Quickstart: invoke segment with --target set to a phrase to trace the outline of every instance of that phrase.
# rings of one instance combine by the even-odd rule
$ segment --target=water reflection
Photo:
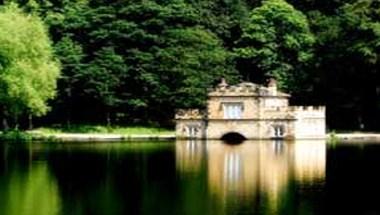
[[[297,142],[293,143],[271,142],[246,142],[240,145],[227,145],[220,142],[179,141],[166,143],[152,142],[148,143],[58,144],[0,145],[0,214],[12,215],[47,214],[78,215],[85,214],[98,215],[139,214],[172,215],[183,214],[187,215],[258,214],[318,214],[320,199],[324,199],[317,190],[324,187],[326,158],[326,150],[324,142]]]
[[[197,140],[189,140],[187,141],[178,141],[176,147],[176,163],[177,169],[179,169],[182,173],[191,174],[201,171],[202,164],[204,164],[205,158],[206,146],[205,142]]]
[[[11,215],[15,214],[20,215],[52,215],[59,214],[61,206],[61,201],[58,188],[56,181],[49,172],[47,164],[42,162],[35,162],[25,166],[22,162],[18,163],[11,163],[8,168],[6,161],[3,170],[11,169],[8,171],[0,171],[0,212]],[[7,157],[6,153],[4,153],[3,159]]]
[[[322,181],[325,179],[326,167],[326,144],[322,141],[306,141],[302,142],[298,142],[293,145],[294,155],[295,175],[295,179],[300,182],[310,184],[316,181]]]
[[[249,205],[255,204],[266,205],[265,209],[269,213],[277,213],[290,194],[290,188],[294,181],[301,184],[312,184],[317,181],[323,182],[325,178],[326,164],[326,145],[324,141],[300,141],[289,143],[278,141],[245,142],[239,145],[231,145],[225,144],[219,141],[208,141],[207,143],[195,142],[178,141],[176,147],[177,163],[182,174],[193,173],[203,165],[207,166],[208,174],[207,179],[210,192],[223,203],[226,207],[232,207],[236,201],[240,201],[239,206],[244,205],[244,201]],[[203,161],[201,157],[207,157]],[[263,208],[257,210],[263,211]]]

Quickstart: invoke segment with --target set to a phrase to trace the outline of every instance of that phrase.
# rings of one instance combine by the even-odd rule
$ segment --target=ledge
[[[336,134],[329,134],[327,135],[327,139],[332,140],[339,142],[346,143],[380,143],[380,133],[338,133]]]

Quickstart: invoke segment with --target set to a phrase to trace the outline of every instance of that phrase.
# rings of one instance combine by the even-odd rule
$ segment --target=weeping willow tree
[[[56,92],[56,82],[59,76],[59,63],[54,59],[52,45],[48,35],[47,30],[42,21],[37,16],[24,14],[15,4],[8,4],[0,8],[0,106],[2,117],[3,126],[6,130],[8,127],[7,119],[10,117],[14,118],[17,126],[17,117],[24,113],[39,116],[46,114],[49,109],[47,101],[55,96]]]

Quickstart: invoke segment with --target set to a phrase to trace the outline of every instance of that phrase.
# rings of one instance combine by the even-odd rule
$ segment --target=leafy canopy
[[[243,34],[238,42],[239,47],[235,50],[239,58],[246,59],[261,72],[266,76],[273,76],[278,80],[281,87],[290,91],[294,90],[295,83],[301,72],[302,68],[312,59],[313,53],[313,45],[315,41],[314,37],[309,28],[306,16],[285,1],[283,0],[265,0],[261,6],[252,10],[249,22],[243,29]]]
[[[48,110],[47,100],[55,97],[56,81],[59,75],[59,64],[54,58],[51,43],[44,25],[42,21],[37,17],[33,15],[26,15],[14,4],[9,4],[0,8],[0,104],[15,114],[19,113],[26,110],[36,115],[40,115],[45,114]]]

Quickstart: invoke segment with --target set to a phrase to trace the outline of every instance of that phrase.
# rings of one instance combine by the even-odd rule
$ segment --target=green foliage
[[[313,57],[313,45],[315,41],[314,37],[309,28],[307,19],[305,15],[295,9],[283,0],[266,0],[260,7],[253,9],[250,18],[249,24],[243,28],[243,34],[239,42],[239,48],[235,49],[238,57],[249,60],[256,68],[266,76],[273,76],[279,81],[280,87],[289,91],[294,91],[298,80],[303,76],[307,76],[305,67]]]
[[[340,115],[339,119],[331,120],[329,123],[332,128],[338,128],[347,130],[363,129],[367,130],[378,129],[379,110],[380,106],[379,99],[380,86],[378,81],[380,76],[378,71],[379,65],[379,26],[380,9],[377,1],[371,1],[362,0],[358,1],[346,1],[346,3],[335,9],[335,14],[325,14],[317,10],[308,13],[311,27],[316,35],[317,40],[316,44],[316,56],[314,68],[316,72],[315,77],[315,94],[325,101],[329,108],[328,114],[334,118]]]
[[[5,108],[14,115],[18,115],[24,111],[27,111],[35,115],[44,115],[49,109],[46,102],[55,96],[56,85],[56,81],[59,75],[59,67],[58,62],[54,59],[52,47],[45,27],[43,23],[37,16],[23,14],[15,4],[10,4],[0,8],[0,60],[0,105]]]
[[[214,33],[223,40],[224,46],[228,49],[232,49],[234,46],[234,41],[239,38],[241,31],[241,27],[245,25],[248,20],[249,16],[250,6],[249,2],[242,0],[216,0],[212,1],[208,0],[187,0],[187,2],[194,7],[198,14],[200,18],[201,16],[200,23]]]
[[[0,140],[3,141],[21,142],[28,142],[32,140],[32,135],[31,135],[27,133],[16,129],[17,130],[9,130],[4,132],[0,134]]]
[[[175,108],[184,107],[204,106],[206,90],[223,77],[232,80],[236,79],[238,73],[234,69],[230,54],[223,46],[223,42],[214,34],[202,26],[200,14],[190,5],[181,1],[170,1],[159,3],[152,1],[143,1],[130,4],[116,2],[106,5],[101,3],[90,5],[82,2],[66,3],[63,7],[62,12],[47,17],[47,22],[51,23],[50,30],[57,41],[55,45],[56,51],[63,65],[63,78],[60,82],[61,94],[59,98],[64,104],[69,105],[68,101],[83,100],[97,106],[107,117],[109,125],[112,118],[116,119],[115,115],[123,115],[130,118],[140,118],[145,120],[160,121],[172,118]],[[80,102],[72,105],[83,106]]]
[[[206,98],[206,89],[210,87],[222,77],[233,77],[234,73],[233,69],[227,65],[229,53],[224,50],[216,36],[200,28],[187,28],[185,29],[170,29],[164,32],[166,39],[167,46],[157,53],[158,62],[162,62],[157,67],[157,71],[161,74],[160,83],[164,83],[168,86],[166,88],[156,87],[161,88],[159,97],[164,98],[168,96],[168,102],[175,105],[175,107],[193,107],[204,105]]]
[[[345,34],[341,34],[348,37],[349,37],[351,43],[348,48],[348,51],[352,53],[352,55],[356,55],[360,56],[364,63],[372,65],[379,65],[380,59],[380,21],[380,3],[376,1],[365,0],[361,0],[351,4],[347,4],[341,8],[341,13],[342,27],[344,28]]]
[[[57,70],[52,56],[45,58],[36,57],[35,52],[16,51],[11,46],[23,51],[31,47],[39,53],[49,52],[49,46],[36,39],[32,30],[22,34],[23,29],[33,29],[38,16],[48,25],[56,56],[61,61],[62,73],[58,83],[58,98],[51,103],[53,110],[44,121],[58,123],[104,123],[106,118],[108,123],[172,123],[174,108],[203,107],[207,89],[224,77],[232,83],[242,79],[263,84],[269,75],[276,77],[282,89],[293,94],[291,103],[327,105],[329,127],[353,130],[357,128],[366,129],[379,128],[380,111],[379,34],[379,2],[369,0],[334,0],[330,1],[268,0],[257,1],[245,0],[134,0],[123,1],[77,0],[70,1],[34,0],[7,0],[19,3],[25,12],[31,14],[28,18],[18,9],[7,6],[2,6],[1,17],[5,17],[4,11],[12,11],[24,18],[1,18],[0,30],[0,102],[1,106],[10,108],[8,115],[16,115],[26,110],[40,116],[47,111],[46,101],[53,96],[53,81]],[[37,62],[46,66],[32,70],[37,73],[26,73],[32,66],[21,63],[10,64],[10,55],[14,62],[26,62],[19,56],[27,56],[29,62]],[[50,59],[51,63],[44,63],[45,59]],[[47,88],[38,83],[49,84]],[[43,27],[38,32],[46,32]],[[48,89],[43,91],[35,89]]]
[[[107,124],[110,125],[111,123],[109,116],[109,108],[114,107],[123,102],[121,89],[123,85],[123,81],[127,78],[127,72],[128,70],[124,62],[123,57],[115,53],[114,49],[110,47],[105,47],[95,53],[95,57],[84,69],[80,75],[82,79],[87,79],[87,80],[84,86],[84,92],[95,98],[99,101],[101,105],[105,106],[107,120]]]
[[[327,142],[328,144],[333,146],[334,147],[339,143],[339,139],[336,135],[336,132],[335,131],[331,131],[329,134],[329,137]]]

